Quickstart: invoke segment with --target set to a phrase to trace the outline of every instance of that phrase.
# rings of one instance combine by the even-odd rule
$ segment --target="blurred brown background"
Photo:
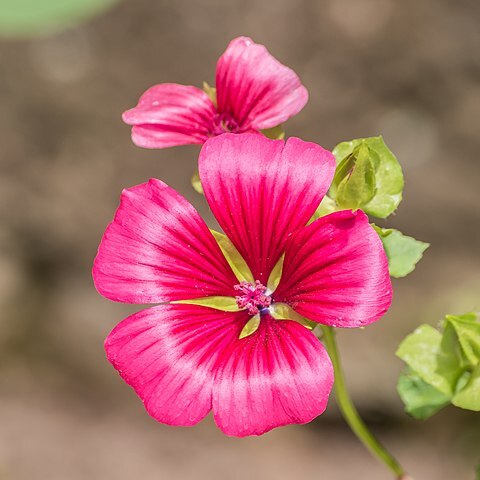
[[[149,419],[133,392],[120,379],[103,356],[103,339],[118,321],[141,307],[117,305],[97,295],[89,274],[99,240],[116,207],[121,189],[157,176],[179,190],[211,220],[204,201],[190,188],[189,179],[195,167],[198,147],[150,151],[134,148],[120,116],[148,86],[165,81],[200,85],[203,80],[213,83],[216,60],[231,39],[243,33],[266,45],[275,56],[297,72],[310,92],[310,101],[304,111],[286,124],[287,132],[332,148],[336,143],[356,137],[382,134],[405,168],[406,190],[399,212],[386,223],[432,245],[412,276],[395,282],[394,306],[383,320],[363,331],[344,331],[340,336],[348,382],[363,416],[417,480],[474,479],[473,468],[480,459],[480,415],[448,408],[426,422],[411,421],[403,412],[394,384],[403,364],[393,355],[400,340],[420,322],[436,323],[446,313],[457,313],[480,308],[480,212],[478,191],[480,167],[480,2],[473,0],[403,0],[286,0],[202,1],[124,0],[105,14],[64,32],[32,39],[0,39],[0,468],[1,480],[239,479],[389,479],[389,473],[359,445],[340,417],[332,399],[327,413],[308,426],[280,428],[260,438],[236,439],[223,436],[209,418],[194,428],[170,428]]]

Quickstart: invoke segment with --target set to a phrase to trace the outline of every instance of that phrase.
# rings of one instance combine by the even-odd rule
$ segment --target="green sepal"
[[[415,266],[422,257],[424,252],[430,245],[425,242],[419,241],[411,237],[404,235],[399,231],[394,229],[383,229],[372,223],[372,225],[380,237],[388,259],[389,268],[389,272],[392,277],[399,278],[406,276],[414,270]]]
[[[384,143],[383,138],[381,136],[356,139],[348,142],[343,142],[336,146],[333,151],[337,161],[337,170],[330,191],[330,195],[338,204],[340,208],[361,208],[368,214],[380,218],[385,218],[395,211],[401,201],[404,183],[402,169],[396,158]]]
[[[194,173],[191,177],[191,182],[192,186],[196,192],[202,195],[204,195],[203,187],[200,179],[198,170],[194,172]]]
[[[430,417],[444,407],[450,403],[450,396],[441,392],[421,379],[418,375],[414,374],[409,368],[398,377],[397,390],[401,399],[405,405],[405,411],[414,418],[424,420]]]
[[[311,331],[318,324],[303,317],[296,312],[289,306],[287,304],[274,302],[270,307],[270,315],[277,320],[287,320],[294,321],[302,325]],[[244,338],[255,333],[258,329],[261,321],[261,317],[258,313],[246,323],[241,332],[239,338]]]
[[[258,314],[249,319],[249,320],[245,325],[242,330],[239,336],[239,339],[241,339],[251,335],[257,331],[259,327],[261,319],[259,314]]]
[[[215,87],[211,87],[205,80],[203,83],[203,90],[208,96],[212,102],[215,107],[216,109],[217,107],[217,96],[216,89]]]
[[[284,260],[284,256],[283,254],[272,270],[268,278],[266,288],[267,286],[267,292],[274,292],[277,287],[280,281],[282,273]]]
[[[239,282],[244,281],[254,283],[255,280],[246,262],[232,243],[227,236],[212,229],[210,230],[218,244]]]
[[[307,319],[302,316],[296,312],[288,305],[284,303],[278,302],[274,302],[270,307],[270,312],[272,317],[276,319],[283,320],[293,320],[311,330],[317,326],[317,323]]]
[[[282,126],[283,125],[278,125],[278,126],[267,129],[261,130],[262,134],[266,136],[267,138],[276,140],[285,138],[285,132]]]
[[[209,297],[204,297],[192,299],[175,301],[170,302],[173,304],[189,304],[209,307],[215,309],[223,311],[232,312],[240,311],[238,306],[234,297],[224,296],[207,296]]]

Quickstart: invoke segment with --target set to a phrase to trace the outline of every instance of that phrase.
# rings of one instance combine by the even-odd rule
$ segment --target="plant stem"
[[[330,356],[334,369],[335,380],[334,387],[336,399],[338,405],[347,423],[358,438],[370,452],[382,461],[396,476],[400,480],[409,478],[402,467],[397,461],[372,434],[361,418],[347,391],[344,375],[341,366],[339,354],[335,339],[335,333],[333,327],[322,326],[323,336],[326,348]]]

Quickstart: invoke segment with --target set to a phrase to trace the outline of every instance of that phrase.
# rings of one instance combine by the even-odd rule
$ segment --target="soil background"
[[[185,195],[215,226],[204,200],[189,186],[199,149],[194,146],[152,151],[135,148],[120,117],[150,85],[166,82],[200,85],[204,79],[213,85],[216,60],[232,38],[245,34],[266,45],[277,58],[294,69],[310,91],[310,101],[302,112],[286,124],[287,133],[332,148],[342,140],[382,134],[403,165],[406,183],[404,200],[397,213],[384,224],[432,244],[413,275],[394,282],[394,304],[384,319],[362,331],[341,331],[340,340],[348,382],[362,416],[417,480],[474,480],[473,466],[480,462],[480,415],[449,407],[424,423],[406,417],[394,386],[403,364],[393,355],[400,340],[420,323],[437,324],[444,314],[480,310],[480,186],[480,2],[472,0],[403,0],[280,0],[206,1],[125,0],[101,16],[57,34],[28,39],[0,39],[0,476],[2,480],[260,479],[265,480],[302,479],[306,480],[389,479],[390,475],[358,442],[342,421],[332,398],[327,413],[309,425],[280,428],[260,438],[236,439],[222,436],[210,417],[194,428],[171,428],[154,422],[104,358],[103,339],[118,321],[140,308],[113,303],[96,294],[91,278],[91,265],[100,239],[117,206],[121,189],[157,176]]]

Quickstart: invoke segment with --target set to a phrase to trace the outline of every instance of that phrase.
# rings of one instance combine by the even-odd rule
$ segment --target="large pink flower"
[[[148,148],[160,148],[188,144],[202,144],[210,137],[227,132],[240,133],[257,131],[274,127],[296,114],[304,107],[308,99],[308,93],[293,70],[283,65],[272,56],[263,45],[257,44],[247,37],[240,37],[233,40],[218,61],[216,72],[216,106],[205,92],[196,87],[176,84],[161,84],[150,88],[144,93],[136,107],[123,113],[123,120],[132,127],[132,139],[136,145]]]
[[[172,425],[195,425],[212,410],[217,424],[226,434],[239,436],[258,435],[284,424],[309,422],[325,410],[333,380],[332,364],[321,343],[301,321],[302,316],[319,323],[341,327],[366,326],[385,313],[391,303],[391,288],[386,257],[380,240],[363,212],[341,211],[321,218],[306,226],[327,190],[335,169],[335,161],[331,153],[314,144],[291,138],[285,143],[254,134],[226,134],[207,141],[200,154],[199,171],[207,201],[227,237],[220,237],[220,245],[194,208],[181,196],[167,185],[156,179],[124,191],[115,217],[104,234],[93,268],[94,281],[99,292],[111,300],[132,303],[161,303],[127,318],[114,329],[105,342],[108,359],[142,399],[148,412],[159,421]],[[249,267],[249,271],[239,267],[238,252]],[[277,271],[283,259],[280,281],[273,281]],[[247,332],[252,322],[259,325]],[[234,245],[238,258],[231,254]]]

